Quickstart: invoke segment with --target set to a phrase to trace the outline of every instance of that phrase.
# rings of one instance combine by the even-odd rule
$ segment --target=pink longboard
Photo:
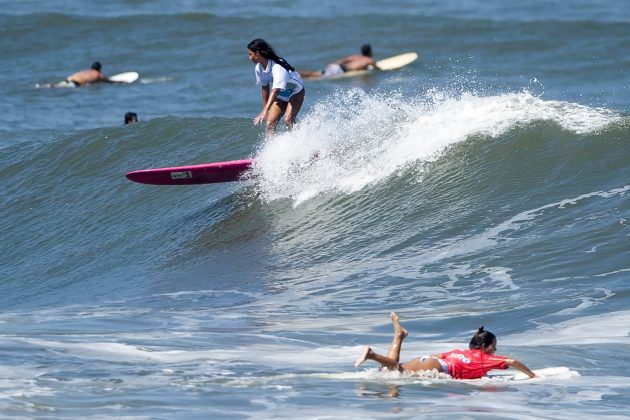
[[[240,180],[243,173],[247,171],[251,166],[254,160],[248,159],[231,161],[210,163],[186,166],[150,169],[140,170],[129,172],[125,175],[129,180],[140,183],[159,185],[186,185],[229,182]]]

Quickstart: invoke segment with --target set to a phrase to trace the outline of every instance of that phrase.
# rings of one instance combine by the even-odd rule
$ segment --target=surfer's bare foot
[[[394,312],[390,312],[390,317],[394,326],[394,332],[397,334],[401,334],[403,339],[407,337],[408,335],[408,331],[400,325],[398,315]]]
[[[373,353],[373,352],[369,346],[366,346],[363,351],[361,355],[356,361],[354,365],[356,367],[360,366],[360,365],[368,359]]]

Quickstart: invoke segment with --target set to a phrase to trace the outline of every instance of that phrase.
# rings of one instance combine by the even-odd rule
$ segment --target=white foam
[[[514,282],[512,277],[509,273],[511,269],[504,267],[491,267],[484,270],[489,274],[490,279],[502,285],[501,287],[507,289],[514,290],[518,290],[519,288]]]
[[[25,365],[16,365],[12,363],[10,366],[0,365],[0,412],[8,412],[8,407],[15,407],[15,401],[20,401],[20,408],[27,411],[34,411],[35,405],[27,400],[43,397],[54,397],[58,392],[55,386],[50,384],[54,379],[47,379],[48,385],[44,385],[37,379],[47,372],[41,370],[41,366],[24,364]],[[37,410],[55,411],[54,409],[43,405],[38,405]]]
[[[563,345],[608,344],[616,343],[630,344],[630,311],[619,311],[602,314],[575,318],[556,324],[543,325],[532,331],[507,337],[501,340],[507,345],[518,346]]]
[[[145,78],[141,78],[139,83],[146,84],[163,83],[170,82],[174,80],[174,78],[172,77],[163,76],[164,77]]]
[[[29,344],[52,350],[61,350],[65,353],[78,358],[91,359],[119,362],[123,361],[132,362],[159,363],[177,363],[204,360],[212,361],[213,357],[213,351],[203,351],[163,350],[154,348],[144,347],[114,342],[60,342],[48,340],[30,339],[25,339]]]
[[[291,132],[281,133],[266,142],[257,153],[254,169],[262,197],[268,200],[288,198],[298,204],[316,195],[330,191],[350,193],[395,174],[410,164],[433,160],[449,146],[461,142],[474,135],[498,136],[515,127],[537,121],[551,121],[570,131],[580,134],[598,130],[622,118],[617,113],[603,108],[592,108],[573,103],[545,100],[525,92],[482,97],[471,94],[450,97],[441,92],[431,91],[418,98],[411,99],[390,93],[386,95],[369,94],[355,88],[341,92],[314,107]],[[319,155],[313,160],[314,153]]]
[[[603,302],[609,298],[615,295],[611,290],[605,289],[594,289],[597,290],[601,290],[603,296],[598,298],[587,296],[583,296],[579,297],[580,303],[576,306],[572,308],[567,308],[559,311],[554,314],[557,315],[571,315],[576,314],[592,306]]]

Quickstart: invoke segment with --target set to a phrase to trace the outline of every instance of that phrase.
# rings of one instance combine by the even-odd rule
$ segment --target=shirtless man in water
[[[67,77],[66,81],[72,83],[76,86],[82,86],[88,84],[103,82],[108,83],[115,83],[104,75],[101,71],[101,65],[99,61],[92,63],[91,69],[83,70],[77,72]]]
[[[372,57],[371,45],[366,44],[361,47],[361,55],[358,54],[347,56],[327,65],[325,69],[317,71],[300,71],[299,73],[303,78],[330,77],[336,76],[345,72],[352,71],[365,70],[370,68],[379,69],[375,61]]]
[[[470,341],[468,350],[455,350],[431,356],[415,358],[405,363],[399,363],[402,342],[408,335],[408,331],[401,326],[397,314],[393,312],[390,315],[394,328],[394,336],[389,352],[387,356],[376,353],[368,345],[354,364],[356,368],[367,360],[374,360],[389,370],[408,371],[413,372],[434,370],[447,374],[456,379],[479,379],[492,369],[505,369],[512,367],[524,373],[531,378],[537,377],[525,364],[513,358],[495,355],[497,342],[496,336],[482,327],[480,327]]]

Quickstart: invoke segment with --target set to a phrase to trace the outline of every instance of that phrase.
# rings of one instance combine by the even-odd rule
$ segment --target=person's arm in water
[[[260,114],[253,121],[254,125],[257,125],[261,122],[265,120],[268,112],[281,90],[282,89],[276,88],[271,89],[269,85],[262,87],[262,98],[263,108]]]
[[[531,378],[537,377],[535,376],[537,375],[526,366],[526,365],[519,361],[515,359],[507,359],[505,364],[516,369],[524,373],[530,377]]]
[[[99,82],[110,83],[123,83],[121,82],[117,82],[111,79],[101,72],[99,70],[98,75],[98,80]]]
[[[99,80],[100,82],[109,83],[117,83],[117,82],[108,78],[108,77],[101,73],[99,76]]]
[[[371,57],[367,57],[369,62],[368,67],[370,67],[374,70],[381,70],[378,66],[376,61],[372,58]]]

